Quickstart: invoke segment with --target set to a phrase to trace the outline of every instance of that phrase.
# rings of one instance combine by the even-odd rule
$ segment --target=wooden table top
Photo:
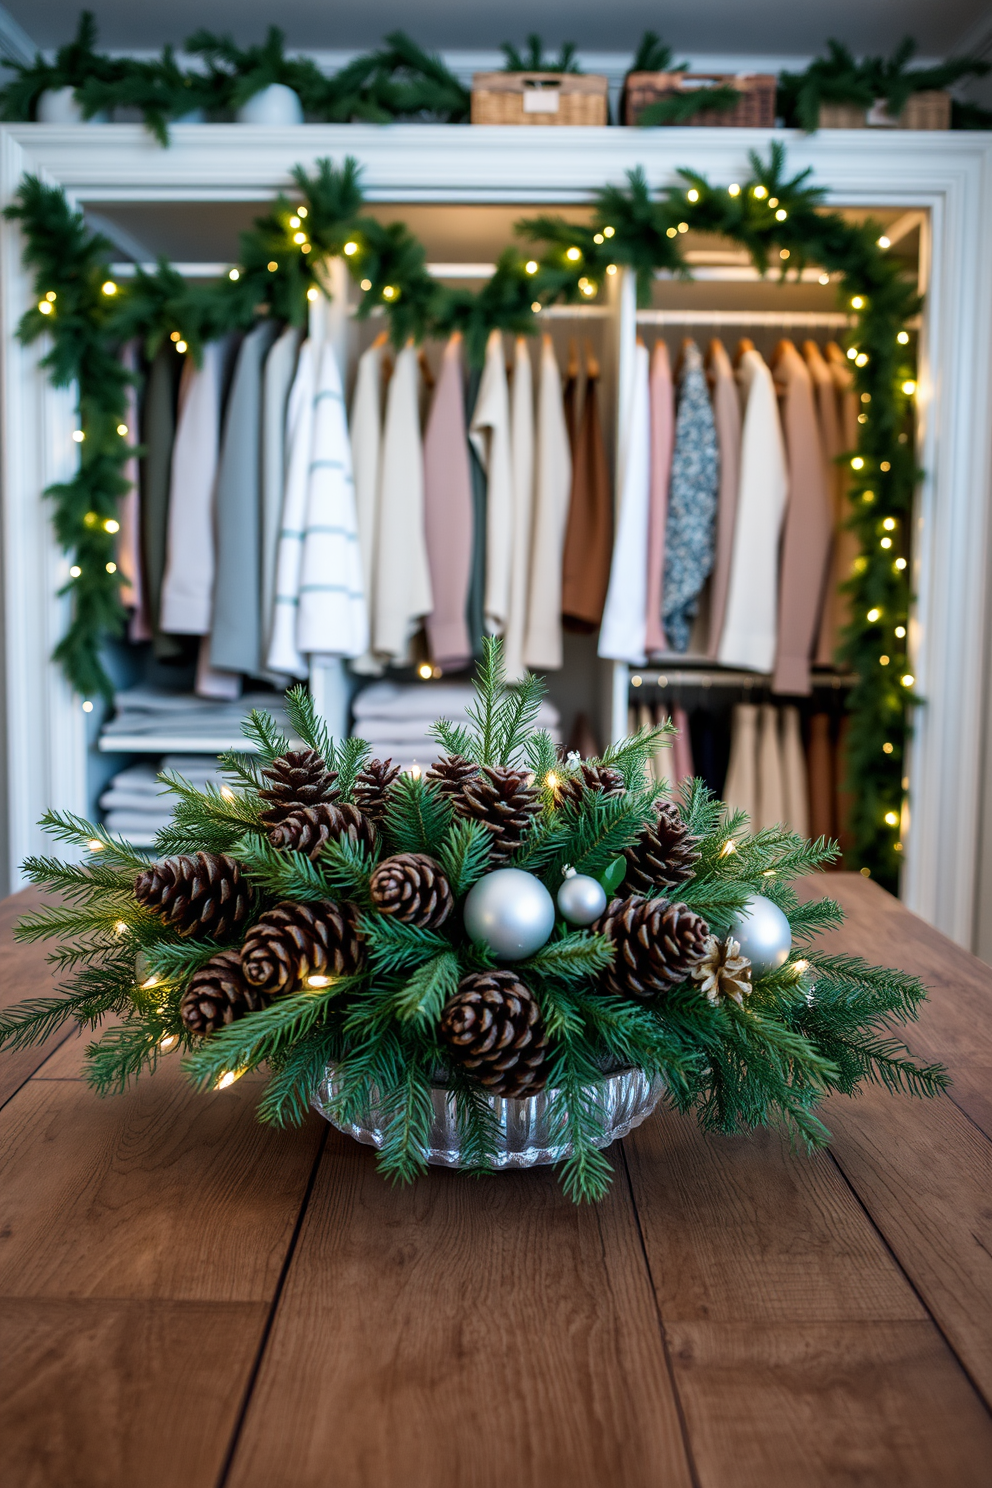
[[[870,1087],[858,1100],[831,1099],[832,1151],[810,1160],[774,1136],[702,1137],[693,1121],[663,1110],[612,1150],[617,1180],[603,1205],[574,1208],[544,1169],[477,1180],[439,1170],[410,1190],[394,1190],[375,1174],[372,1153],[312,1116],[302,1131],[276,1132],[255,1123],[259,1076],[208,1097],[192,1094],[172,1059],[125,1097],[100,1101],[80,1080],[80,1036],[0,1060],[0,1479],[7,1488],[428,1488],[817,1488],[821,1485],[987,1488],[992,1480],[992,972],[857,875],[832,875],[807,887],[836,893],[850,916],[834,945],[922,975],[934,995],[906,1040],[920,1058],[945,1060],[956,1082],[949,1097],[925,1103]],[[11,944],[11,926],[33,897],[26,893],[0,903],[0,995],[5,1004],[48,989],[43,950]]]

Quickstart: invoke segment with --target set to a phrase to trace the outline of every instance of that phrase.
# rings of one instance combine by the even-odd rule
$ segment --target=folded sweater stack
[[[158,766],[144,762],[130,766],[114,776],[100,798],[100,805],[105,813],[105,824],[108,830],[124,835],[136,845],[143,846],[150,845],[156,833],[169,822],[176,799],[158,777],[160,772],[169,771],[176,773],[200,789],[209,784],[219,787],[224,783],[216,758],[208,755],[189,755],[171,754],[164,757]]]
[[[116,714],[103,728],[104,737],[122,739],[132,737],[148,741],[148,748],[154,740],[162,739],[164,750],[170,747],[169,740],[177,738],[195,740],[205,750],[239,747],[243,739],[242,724],[254,708],[271,713],[277,726],[290,734],[283,696],[277,693],[261,692],[246,694],[234,701],[214,701],[188,694],[168,693],[140,686],[115,694]]]
[[[415,764],[427,766],[441,756],[445,751],[430,734],[430,726],[440,718],[463,725],[468,722],[468,709],[476,697],[472,685],[442,682],[405,685],[390,681],[373,683],[359,693],[353,704],[354,723],[353,735],[367,740],[377,758],[390,758],[404,770]],[[537,726],[549,730],[557,743],[560,739],[558,710],[546,700],[542,704]]]

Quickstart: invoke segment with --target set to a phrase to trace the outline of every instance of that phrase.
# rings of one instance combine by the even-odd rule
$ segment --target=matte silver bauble
[[[474,885],[466,898],[463,917],[466,930],[471,940],[486,944],[498,959],[510,962],[524,959],[546,943],[554,928],[555,908],[550,893],[536,877],[520,869],[507,868],[488,873]]]
[[[579,874],[573,869],[568,869],[557,894],[557,905],[564,918],[572,924],[579,926],[589,926],[605,911],[607,903],[606,891],[599,881],[589,876]]]
[[[769,899],[761,895],[752,895],[735,915],[730,933],[740,946],[740,953],[750,961],[754,976],[765,975],[780,968],[788,958],[792,943],[791,931],[788,920],[782,910]]]

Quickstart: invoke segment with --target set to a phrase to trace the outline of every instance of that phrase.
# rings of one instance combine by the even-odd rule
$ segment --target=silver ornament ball
[[[497,958],[504,961],[522,960],[548,942],[554,926],[555,908],[550,893],[536,877],[520,869],[507,868],[491,872],[477,882],[466,897],[463,915],[466,932],[473,941],[486,944]]]
[[[780,968],[788,958],[792,943],[791,931],[788,920],[782,910],[769,899],[761,895],[751,895],[735,916],[729,933],[739,944],[741,954],[750,960],[754,976],[765,975]]]
[[[604,912],[607,902],[606,891],[599,881],[587,875],[578,874],[574,869],[568,869],[557,894],[557,906],[564,918],[572,924],[579,926],[589,926]]]

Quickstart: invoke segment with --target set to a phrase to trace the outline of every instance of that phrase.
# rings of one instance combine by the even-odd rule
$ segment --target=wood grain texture
[[[376,1174],[370,1151],[331,1133],[231,1472],[229,1488],[324,1487],[329,1482],[373,1488],[604,1488],[689,1488],[690,1479],[629,1197],[621,1174],[602,1206],[577,1208],[563,1198],[551,1174],[540,1169],[478,1181],[437,1171],[410,1190],[394,1190]]]
[[[80,1299],[4,1299],[0,1304],[0,1482],[14,1488],[215,1488],[265,1325],[267,1308],[261,1303],[222,1304]]]
[[[223,1301],[258,1301],[272,1295],[314,1163],[322,1128],[315,1117],[302,1131],[280,1132],[261,1126],[254,1117],[260,1081],[245,1079],[221,1093],[196,1095],[172,1059],[123,1097],[102,1100],[78,1080],[32,1080],[0,1113],[0,1295],[71,1297],[146,1297]]]
[[[52,995],[56,989],[56,979],[53,970],[46,962],[46,947],[38,945],[22,945],[14,942],[13,933],[18,920],[25,914],[41,907],[44,901],[41,889],[29,888],[0,901],[0,1010],[29,997]],[[67,1036],[67,1032],[61,1030],[43,1045],[16,1051],[0,1051],[0,1107],[40,1067]]]

